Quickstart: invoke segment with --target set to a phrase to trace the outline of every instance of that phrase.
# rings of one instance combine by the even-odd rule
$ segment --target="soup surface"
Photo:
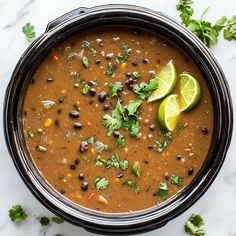
[[[211,143],[213,128],[213,113],[212,102],[207,85],[201,73],[194,62],[182,51],[168,41],[152,33],[137,29],[113,27],[83,32],[69,39],[55,48],[41,64],[35,73],[29,85],[25,98],[23,112],[25,140],[29,152],[35,164],[44,177],[46,181],[65,197],[80,205],[96,210],[106,212],[130,212],[148,208],[159,204],[180,191],[190,183],[201,167],[207,155]],[[201,100],[198,105],[188,112],[181,112],[173,131],[166,131],[157,120],[157,111],[162,99],[151,103],[146,100],[150,93],[138,89],[144,81],[147,85],[170,60],[173,60],[178,74],[186,71],[192,74],[198,81],[201,87]],[[172,93],[179,95],[179,80]]]

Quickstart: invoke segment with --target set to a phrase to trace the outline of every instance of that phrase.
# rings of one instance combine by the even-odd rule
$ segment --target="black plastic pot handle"
[[[75,9],[59,17],[52,21],[47,25],[45,33],[46,32],[47,32],[63,22],[64,22],[75,17],[88,12],[89,9],[84,7],[80,7],[80,8]]]

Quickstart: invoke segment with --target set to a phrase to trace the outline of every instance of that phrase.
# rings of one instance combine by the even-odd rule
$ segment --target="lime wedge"
[[[151,93],[148,99],[148,102],[152,102],[160,99],[171,93],[175,86],[176,86],[177,78],[177,74],[175,66],[172,60],[168,63],[168,64],[164,66],[154,79],[158,84],[158,86],[156,90]]]
[[[172,94],[172,95],[167,96],[161,103],[158,110],[158,120],[162,126],[169,130],[169,131],[173,131],[177,122],[180,112],[179,108],[178,97],[176,94]]]
[[[201,89],[199,84],[197,80],[191,75],[187,73],[183,73],[179,75],[180,83],[180,92],[181,96],[180,103],[180,110],[183,111],[188,111],[198,104],[201,98]]]

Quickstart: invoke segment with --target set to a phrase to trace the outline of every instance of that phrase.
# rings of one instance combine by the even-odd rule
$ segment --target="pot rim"
[[[78,224],[91,229],[97,226],[112,227],[121,229],[127,227],[150,225],[162,225],[179,215],[193,204],[202,196],[212,183],[219,171],[224,161],[227,150],[231,140],[233,125],[232,103],[229,88],[222,70],[212,53],[194,35],[181,25],[171,18],[163,13],[154,11],[150,9],[132,5],[118,4],[110,4],[87,8],[78,8],[60,17],[48,24],[46,32],[33,42],[25,52],[19,61],[13,73],[5,95],[4,112],[4,133],[9,152],[20,174],[27,186],[36,197],[53,212],[73,223]],[[21,77],[22,70],[27,66],[30,56],[44,47],[45,42],[50,40],[58,33],[62,32],[62,30],[87,18],[98,17],[105,14],[119,14],[124,17],[127,15],[137,18],[147,18],[151,24],[153,20],[165,23],[169,27],[176,30],[187,43],[199,53],[202,52],[201,57],[207,60],[208,65],[217,76],[215,83],[218,83],[218,95],[220,99],[217,104],[221,107],[220,116],[220,122],[225,121],[225,124],[219,124],[216,138],[218,139],[217,155],[214,162],[211,157],[211,165],[206,168],[205,173],[202,178],[195,182],[195,186],[189,186],[190,190],[184,189],[179,196],[169,199],[162,205],[130,214],[112,213],[103,213],[99,212],[99,216],[95,211],[89,209],[84,211],[83,207],[77,205],[68,200],[62,199],[61,195],[46,189],[46,183],[42,184],[28,163],[26,154],[22,145],[22,137],[20,133],[19,124],[20,120],[13,116],[13,111],[14,103],[11,98],[16,97],[16,90],[20,83],[16,78]],[[184,196],[183,192],[190,191]]]

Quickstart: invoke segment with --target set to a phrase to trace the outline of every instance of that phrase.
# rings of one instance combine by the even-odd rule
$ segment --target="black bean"
[[[62,109],[58,109],[57,112],[57,114],[61,114],[62,113]]]
[[[24,116],[27,116],[27,112],[28,111],[24,110]]]
[[[105,92],[100,92],[99,97],[98,97],[100,102],[104,102],[105,101],[107,97],[107,93]]]
[[[112,53],[110,53],[108,54],[104,57],[108,60],[112,58],[114,54]]]
[[[190,176],[194,173],[194,169],[193,168],[189,168],[188,173],[189,177]]]
[[[89,185],[88,182],[84,181],[83,183],[82,181],[81,188],[84,192],[85,191],[87,190]]]
[[[78,118],[80,114],[79,113],[78,111],[71,111],[69,114],[71,118]]]
[[[103,109],[106,111],[110,109],[110,105],[109,104],[105,104]]]
[[[133,60],[132,63],[133,66],[138,66],[137,60]]]
[[[70,164],[70,169],[73,170],[77,169],[76,168],[76,167],[73,163],[71,166]]]
[[[155,127],[155,125],[153,123],[152,125],[150,125],[149,129],[151,130],[149,131],[154,131]]]
[[[78,177],[81,181],[82,180],[84,179],[84,174],[82,173],[80,173]]]
[[[161,63],[160,59],[157,59],[157,64],[160,65],[160,61]]]
[[[131,78],[132,77],[132,73],[129,73],[129,72],[125,74],[127,78]]]
[[[206,135],[207,133],[208,135],[208,130],[206,126],[202,126],[201,128],[202,134]]]
[[[52,77],[48,77],[50,78],[47,78],[47,82],[52,82],[54,79]]]
[[[87,85],[92,86],[96,84],[94,82],[90,80],[87,84]]]
[[[150,63],[149,62],[149,60],[145,58],[144,60],[143,58],[143,63],[146,64]]]
[[[122,178],[123,177],[123,173],[118,173],[116,177],[118,178]]]
[[[88,150],[88,145],[87,141],[82,141],[82,143],[80,145],[80,152],[84,152]]]
[[[164,177],[167,182],[169,180],[169,176],[168,175],[164,175],[166,176]]]
[[[92,87],[89,91],[89,95],[91,96],[95,96],[96,94],[96,90],[93,88]]]
[[[63,103],[64,101],[63,97],[62,99],[61,97],[58,101],[59,103]]]
[[[75,165],[77,165],[81,162],[79,161],[81,160],[77,159],[74,161]]]
[[[35,80],[33,78],[31,81],[31,84],[34,84],[35,82]]]
[[[182,158],[182,156],[181,155],[177,155],[176,158],[177,160],[181,160]]]
[[[95,62],[96,64],[100,64],[101,61],[98,59],[96,59]]]
[[[74,128],[77,129],[81,129],[82,128],[82,124],[78,122],[75,122],[74,124]]]
[[[153,149],[153,145],[152,144],[148,144],[148,149]]]
[[[144,160],[144,163],[147,164],[150,162],[148,160]]]
[[[61,194],[65,194],[67,192],[63,189],[61,189],[60,192]]]
[[[60,122],[57,118],[54,122],[54,124],[56,127],[60,126]]]
[[[119,131],[114,131],[113,133],[114,137],[118,138],[120,135]]]

